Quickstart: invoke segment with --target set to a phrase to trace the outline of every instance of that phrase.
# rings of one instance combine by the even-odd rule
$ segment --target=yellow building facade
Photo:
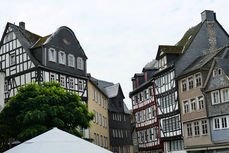
[[[90,79],[88,81],[88,109],[89,111],[94,113],[95,115],[93,121],[91,121],[91,126],[89,130],[89,137],[92,139],[94,139],[93,143],[99,146],[103,147],[107,149],[110,149],[109,127],[108,112],[108,99],[104,92],[103,93],[102,89],[97,86],[96,82]]]

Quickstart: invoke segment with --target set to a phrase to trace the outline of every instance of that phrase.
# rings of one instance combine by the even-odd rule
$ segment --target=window
[[[84,70],[84,62],[82,58],[80,57],[78,57],[77,60],[77,68],[80,70]]]
[[[78,89],[79,91],[83,91],[83,81],[82,80],[78,80]],[[97,92],[96,91],[96,93],[97,93]]]
[[[95,132],[94,135],[94,144],[97,144],[97,136]]]
[[[184,114],[189,112],[189,105],[188,101],[184,101],[183,104],[184,110]]]
[[[200,74],[196,74],[195,76],[196,82],[196,87],[202,86],[201,85],[201,75]]]
[[[199,109],[203,109],[204,107],[203,96],[199,96],[198,99]]]
[[[64,64],[65,66],[66,62],[66,57],[65,52],[61,51],[59,53],[59,62],[60,64]]]
[[[221,121],[222,128],[227,128],[227,117],[223,117],[222,116]]]
[[[56,75],[54,73],[50,73],[50,81],[56,81]]]
[[[149,90],[149,95],[151,98],[153,94],[152,93],[152,87],[150,87]]]
[[[68,56],[68,66],[73,67],[75,67],[75,59],[74,55],[70,54]]]
[[[49,61],[56,62],[56,52],[54,48],[49,48]]]
[[[103,148],[103,136],[101,134],[100,138],[101,136],[101,145]]]
[[[202,125],[202,134],[205,135],[208,133],[207,124],[207,120],[203,120],[201,121]]]
[[[113,137],[115,138],[116,137],[114,128],[112,131],[113,131]]]
[[[220,68],[218,68],[218,75],[221,75],[222,73],[222,69]]]
[[[222,103],[223,102],[228,102],[229,100],[229,94],[228,89],[225,89],[221,90]]]
[[[192,100],[191,98],[191,111],[196,111],[196,101],[194,97]]]
[[[99,94],[99,103],[101,106],[101,94]]]
[[[189,85],[189,89],[192,89],[193,87],[193,77],[189,77],[188,80]]]
[[[100,126],[102,126],[102,116],[103,115],[99,114],[100,118]]]
[[[217,72],[215,68],[213,71],[213,76],[214,78],[217,74]]]
[[[183,81],[182,79],[182,91],[186,91],[187,89],[187,82],[185,78]]]
[[[187,126],[187,134],[188,138],[190,136],[192,136],[192,127],[191,123],[188,123]]]
[[[145,90],[144,93],[144,98],[146,101],[147,97],[147,90]]]
[[[211,94],[212,104],[216,104],[220,103],[219,91],[213,91]]]
[[[213,71],[213,77],[214,77],[218,76],[222,74],[222,69],[220,68],[215,68]]]
[[[96,112],[97,111],[93,110],[94,113],[93,122],[96,123]]]
[[[219,118],[215,118],[214,121],[214,126],[215,130],[218,129],[220,129],[220,122]]]
[[[96,122],[98,125],[99,121],[98,112],[96,112]]]
[[[140,102],[142,102],[142,93],[140,91],[139,96]]]
[[[95,100],[95,88],[94,87],[92,88],[93,100]]]
[[[69,89],[74,89],[74,78],[71,78],[70,76],[69,81]]]
[[[11,54],[10,57],[10,66],[17,64],[16,63],[16,55],[15,54]]]
[[[199,122],[197,121],[195,122],[194,123],[194,128],[195,136],[199,136],[200,135],[199,126]]]
[[[65,76],[60,75],[60,83],[61,87],[65,87],[64,88],[66,87],[65,81],[66,83],[65,78]]]
[[[100,145],[100,138],[98,133],[97,136],[97,145]]]

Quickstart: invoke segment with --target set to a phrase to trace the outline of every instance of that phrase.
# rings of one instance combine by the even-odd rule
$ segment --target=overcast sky
[[[99,79],[121,84],[125,97],[125,101],[128,107],[131,108],[131,102],[129,98],[129,93],[132,89],[131,78],[136,73],[140,73],[143,67],[156,56],[158,45],[173,45],[177,43],[188,29],[201,21],[200,13],[205,10],[214,10],[218,20],[227,32],[229,31],[229,17],[228,0],[36,0],[2,0],[0,3],[0,36],[1,36],[7,22],[18,24],[20,21],[24,21],[26,25],[26,29],[34,33],[44,36],[53,33],[59,26],[67,26],[73,30],[88,58],[87,63],[87,71],[93,76]]]

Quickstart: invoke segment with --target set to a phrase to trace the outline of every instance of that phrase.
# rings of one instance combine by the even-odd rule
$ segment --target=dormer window
[[[15,54],[11,54],[10,57],[10,66],[17,64],[16,63],[16,55]]]
[[[75,67],[75,59],[74,55],[70,54],[68,56],[68,66],[73,67]]]
[[[165,68],[166,68],[167,64],[167,59],[165,55],[164,57],[162,57],[159,61],[159,69],[161,70]]]
[[[220,68],[215,68],[213,71],[213,77],[214,77],[218,76],[222,74],[222,69]]]
[[[77,60],[77,68],[80,70],[84,70],[84,62],[82,58],[80,57],[78,57]]]
[[[56,53],[55,49],[51,48],[49,50],[49,61],[56,62]]]
[[[66,57],[65,52],[61,51],[59,53],[59,62],[60,64],[64,64],[65,66],[66,62]]]

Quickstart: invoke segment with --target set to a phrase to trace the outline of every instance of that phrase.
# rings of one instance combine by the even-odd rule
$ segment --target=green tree
[[[86,105],[81,103],[81,100],[77,93],[69,91],[67,91],[60,87],[60,84],[55,82],[43,82],[38,84],[34,82],[29,84],[24,87],[20,87],[16,96],[11,97],[8,103],[0,113],[0,147],[3,148],[7,145],[9,138],[18,140],[22,142],[40,134],[54,127],[57,127],[74,135],[82,137],[82,133],[78,129],[79,127],[83,128],[87,128],[91,125],[89,123],[93,118],[93,113],[90,113]]]

